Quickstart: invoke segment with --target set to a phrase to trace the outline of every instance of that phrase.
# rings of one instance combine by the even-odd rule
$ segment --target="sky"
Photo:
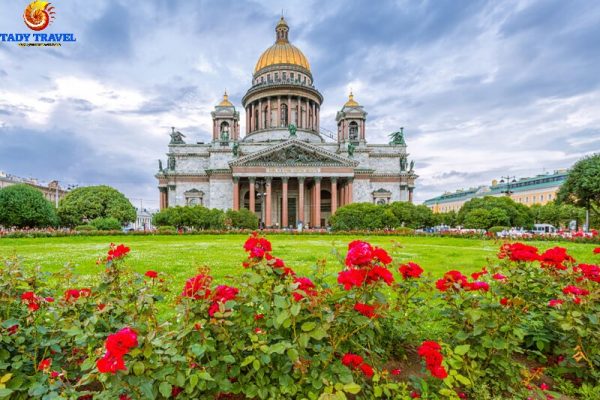
[[[432,0],[378,1],[355,0],[247,1],[222,0],[208,1],[156,0],[152,1],[98,0],[91,2],[54,0],[55,19],[44,33],[74,33],[77,41],[58,47],[20,47],[14,43],[0,43],[0,170],[17,176],[60,181],[62,186],[106,184],[119,188],[137,206],[158,208],[157,171],[159,158],[165,160],[171,125],[186,135],[187,142],[210,141],[212,111],[226,89],[241,114],[242,133],[246,122],[240,100],[250,86],[254,66],[261,53],[274,42],[274,27],[283,11],[290,28],[290,39],[309,59],[316,86],[325,98],[321,111],[321,126],[335,131],[335,113],[343,106],[350,90],[368,113],[366,133],[369,143],[387,143],[389,133],[403,126],[410,155],[418,175],[414,199],[418,203],[447,191],[487,184],[502,176],[526,177],[568,167],[587,154],[600,152],[600,2],[575,0],[479,1]],[[29,0],[0,1],[0,33],[33,33],[23,24],[22,14]]]

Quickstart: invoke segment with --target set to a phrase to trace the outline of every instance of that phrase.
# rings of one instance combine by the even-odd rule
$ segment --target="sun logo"
[[[33,0],[26,8],[23,15],[24,21],[27,27],[35,31],[40,31],[45,29],[54,19],[54,8],[49,2],[37,0]]]

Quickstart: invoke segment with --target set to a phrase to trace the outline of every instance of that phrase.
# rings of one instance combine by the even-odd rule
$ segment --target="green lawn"
[[[0,239],[0,258],[15,255],[22,257],[25,264],[31,266],[40,265],[44,270],[56,272],[67,262],[72,263],[76,273],[92,277],[99,269],[95,262],[101,256],[105,255],[110,242],[127,244],[132,249],[128,264],[140,273],[150,269],[167,273],[178,287],[201,266],[209,266],[218,283],[228,283],[228,277],[239,273],[245,254],[242,247],[247,235],[195,235],[191,236],[138,236],[49,238],[27,239]],[[301,236],[271,235],[267,238],[272,242],[274,255],[284,259],[285,263],[301,274],[309,274],[316,261],[325,258],[332,273],[337,272],[341,267],[332,251],[334,247],[344,255],[348,242],[356,238],[363,239],[388,250],[396,261],[415,261],[434,276],[440,276],[447,270],[458,269],[464,272],[472,272],[487,264],[488,259],[494,259],[500,243],[491,241],[468,239],[429,237],[406,237],[372,236],[366,237],[305,235]],[[598,257],[591,254],[595,245],[569,243],[531,242],[542,250],[557,245],[568,247],[570,253],[580,262],[594,263]]]

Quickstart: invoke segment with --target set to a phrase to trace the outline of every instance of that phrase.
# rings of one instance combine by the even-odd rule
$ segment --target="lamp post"
[[[260,198],[261,200],[261,224],[264,225],[265,223],[265,210],[266,206],[265,202],[266,196],[265,188],[266,184],[266,180],[262,178],[258,178],[257,180],[256,178],[255,184],[256,196]]]
[[[502,191],[502,193],[507,194],[505,195],[510,197],[510,196],[513,192],[510,190],[511,186],[511,184],[513,184],[517,182],[515,176],[502,176],[500,182],[498,182],[502,184],[505,183],[505,178],[506,180],[506,190]]]

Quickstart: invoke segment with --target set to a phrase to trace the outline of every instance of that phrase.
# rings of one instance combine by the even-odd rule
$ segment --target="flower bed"
[[[17,259],[5,260],[0,272],[0,398],[147,399],[178,398],[228,399],[269,399],[278,398],[323,399],[495,398],[551,399],[560,393],[598,399],[600,374],[600,266],[577,263],[564,248],[556,247],[541,253],[534,247],[521,243],[502,243],[497,261],[468,277],[456,270],[431,278],[416,262],[397,264],[385,250],[361,241],[350,241],[334,286],[329,284],[324,263],[317,264],[311,277],[298,276],[276,253],[266,238],[253,233],[243,246],[248,255],[231,287],[214,282],[207,267],[196,270],[178,291],[172,312],[163,317],[157,309],[171,291],[167,275],[159,272],[134,273],[127,267],[128,247],[111,245],[107,255],[98,261],[98,284],[84,285],[66,269],[59,283],[37,269],[24,268]]]

